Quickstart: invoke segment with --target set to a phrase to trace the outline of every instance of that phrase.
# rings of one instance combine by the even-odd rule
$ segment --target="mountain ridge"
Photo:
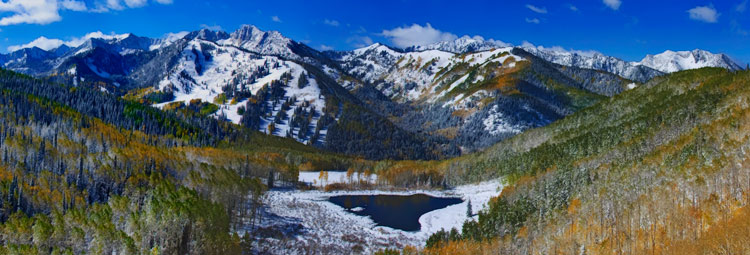
[[[589,55],[536,47],[518,47],[496,40],[464,36],[455,40],[401,49],[378,43],[350,51],[319,51],[284,36],[279,31],[264,31],[253,25],[244,25],[231,33],[206,29],[175,34],[159,39],[140,37],[133,34],[90,36],[74,48],[65,44],[47,51],[37,48],[23,49],[0,56],[0,66],[72,85],[97,87],[101,90],[138,99],[163,109],[196,109],[214,117],[249,126],[262,132],[293,138],[300,142],[346,153],[357,151],[374,157],[375,151],[365,152],[367,146],[392,141],[383,129],[399,133],[400,140],[421,144],[418,154],[428,158],[438,158],[476,151],[528,129],[546,125],[604,98],[635,87],[665,72],[597,53]],[[357,136],[374,137],[356,146],[327,142],[331,128],[353,141]],[[728,57],[701,51],[702,63],[719,66]],[[652,63],[669,62],[667,57],[657,55]],[[423,148],[433,148],[438,154],[425,153]],[[725,64],[726,68],[735,69],[738,65]],[[360,125],[375,128],[370,130],[355,127]],[[353,116],[353,111],[368,117]],[[398,146],[410,147],[402,142]]]

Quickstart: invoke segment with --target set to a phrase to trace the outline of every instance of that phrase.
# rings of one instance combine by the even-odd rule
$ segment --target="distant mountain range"
[[[610,72],[635,81],[641,82],[645,82],[657,76],[678,71],[708,67],[719,67],[731,70],[742,70],[742,67],[732,60],[726,54],[714,54],[707,51],[698,49],[691,51],[680,51],[676,52],[668,50],[660,54],[654,55],[647,55],[644,59],[639,62],[629,62],[613,57],[603,55],[599,53],[594,53],[590,55],[584,55],[572,52],[539,49],[532,47],[526,47],[525,49],[533,54],[552,62],[562,65],[593,69]]]
[[[376,44],[350,51],[319,51],[288,38],[276,31],[263,31],[254,26],[246,25],[231,33],[204,29],[160,39],[141,37],[131,34],[89,38],[78,45],[63,45],[55,49],[25,48],[0,56],[0,67],[72,85],[97,87],[103,91],[138,99],[163,109],[195,108],[204,113],[274,135],[287,137],[333,151],[364,156],[368,158],[429,159],[449,157],[483,148],[530,128],[543,126],[583,108],[666,73],[709,66],[737,70],[742,68],[725,55],[698,50],[687,52],[668,52],[648,56],[639,62],[629,62],[597,53],[587,54],[534,47],[517,47],[498,41],[467,37],[435,44],[402,49]]]

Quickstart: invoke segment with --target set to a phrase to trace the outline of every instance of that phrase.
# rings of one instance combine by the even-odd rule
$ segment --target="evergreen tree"
[[[302,72],[298,80],[298,88],[301,89],[307,86],[308,84],[307,74],[304,72]]]
[[[268,189],[269,189],[273,188],[274,182],[274,174],[273,170],[270,170],[268,176],[267,181],[267,185]]]

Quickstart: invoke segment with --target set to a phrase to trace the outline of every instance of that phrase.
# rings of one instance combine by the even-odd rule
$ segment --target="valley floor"
[[[460,186],[450,190],[442,191],[419,190],[398,192],[386,191],[339,191],[333,192],[288,190],[272,190],[268,192],[265,204],[264,215],[260,225],[266,234],[258,240],[257,249],[260,253],[281,254],[338,254],[361,253],[369,254],[384,248],[403,248],[407,246],[422,247],[430,235],[442,229],[460,228],[467,217],[466,213],[468,200],[472,205],[472,212],[476,213],[493,197],[498,195],[503,186],[501,181],[497,180],[476,184]],[[421,227],[420,231],[410,232],[376,225],[369,217],[363,217],[347,212],[343,208],[326,201],[330,196],[341,195],[376,195],[380,194],[401,195],[419,194],[427,194],[438,197],[461,197],[464,202],[426,213],[419,220]]]

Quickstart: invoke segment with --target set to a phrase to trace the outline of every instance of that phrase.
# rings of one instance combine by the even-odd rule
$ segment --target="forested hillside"
[[[605,100],[546,127],[531,130],[494,146],[484,152],[450,161],[431,163],[433,172],[442,174],[446,183],[460,183],[502,177],[507,180],[508,186],[480,212],[477,220],[466,222],[461,232],[439,232],[430,238],[426,252],[430,254],[473,254],[487,252],[509,254],[661,254],[742,254],[747,253],[747,236],[739,223],[747,219],[746,205],[750,200],[750,174],[747,170],[750,159],[746,153],[750,144],[750,71],[733,72],[715,67],[680,72],[657,78],[640,87]]]
[[[62,253],[141,254],[154,252],[172,254],[234,254],[250,248],[234,233],[243,221],[253,219],[261,203],[260,199],[270,176],[280,184],[296,181],[300,165],[308,170],[319,169],[346,168],[347,159],[319,152],[290,140],[268,136],[211,118],[184,114],[180,112],[168,113],[96,91],[49,83],[4,70],[0,70],[0,212],[0,233],[3,241],[0,253],[33,254]]]
[[[367,40],[345,43],[371,45],[348,51],[320,51],[275,32],[244,24],[232,33],[204,29],[170,34],[161,39],[97,32],[67,41],[42,37],[29,43],[8,47],[9,54],[0,54],[0,254],[195,254],[314,253],[320,251],[370,252],[382,248],[417,250],[426,254],[662,254],[750,254],[747,247],[750,191],[750,73],[725,54],[698,50],[660,53],[634,63],[594,52],[522,44],[517,46],[484,37],[441,38],[439,42],[397,48]],[[382,224],[362,206],[341,209],[328,202],[332,194],[362,196],[426,194],[456,199],[455,203],[422,212],[409,204],[400,204],[415,215],[419,231]],[[48,2],[43,3],[66,11],[76,1]],[[547,14],[547,8],[524,6],[537,14]],[[386,31],[377,36],[398,45]]]

